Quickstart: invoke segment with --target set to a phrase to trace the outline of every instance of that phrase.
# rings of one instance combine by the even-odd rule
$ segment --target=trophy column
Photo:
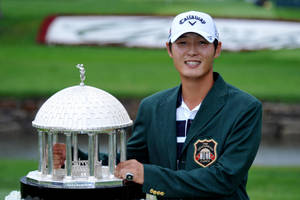
[[[116,163],[116,132],[115,130],[110,133],[109,134],[108,151],[108,162],[109,172],[109,176],[114,176],[115,167]]]
[[[66,132],[68,133],[65,133],[66,139],[66,167],[65,165],[66,169],[66,175],[65,179],[67,180],[71,180],[72,179],[71,174],[72,176],[72,134],[70,132]]]
[[[120,131],[119,129],[120,135],[120,160],[121,162],[126,160],[127,159],[126,150],[127,152],[126,146],[127,142],[126,133],[125,129],[121,129]]]
[[[40,108],[32,124],[38,130],[39,162],[38,169],[30,172],[21,179],[21,194],[22,198],[32,197],[34,199],[54,200],[59,196],[68,196],[69,199],[86,199],[87,196],[95,196],[105,199],[139,199],[144,197],[145,195],[141,193],[141,185],[134,184],[133,182],[126,182],[114,176],[117,157],[117,150],[120,151],[120,161],[126,161],[126,128],[132,125],[133,123],[124,107],[114,96],[103,90],[91,86],[85,85],[85,69],[81,63],[76,66],[80,71],[80,84],[66,88],[52,95]],[[106,162],[99,160],[99,140],[103,141],[101,136],[107,137],[108,133],[108,142],[102,146],[108,154],[108,166],[104,165]],[[82,142],[83,137],[88,138],[88,158],[84,155],[80,155],[78,143]],[[53,145],[61,138],[58,136],[64,136],[66,149],[65,153],[53,149]],[[63,161],[60,157],[65,157],[65,164],[59,168],[54,167],[54,163]]]

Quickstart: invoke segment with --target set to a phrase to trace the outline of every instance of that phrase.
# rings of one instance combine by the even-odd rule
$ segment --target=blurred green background
[[[200,10],[209,13],[215,17],[260,18],[283,19],[300,19],[299,9],[291,8],[278,8],[274,4],[263,7],[256,6],[243,0],[140,0],[113,0],[109,1],[91,0],[54,0],[50,1],[42,0],[1,0],[0,8],[2,12],[2,16],[0,20],[0,53],[1,81],[0,96],[19,97],[17,98],[48,96],[65,87],[79,83],[78,71],[74,66],[79,63],[84,63],[87,68],[87,84],[106,90],[116,96],[121,98],[136,97],[140,98],[157,91],[171,87],[179,83],[179,79],[170,59],[164,49],[157,50],[114,47],[95,47],[45,46],[36,44],[35,40],[40,24],[45,17],[51,14],[127,14],[174,15],[180,12],[190,10]],[[298,102],[300,98],[300,92],[296,86],[300,84],[300,67],[300,49],[294,50],[268,50],[253,52],[223,52],[223,56],[216,60],[215,70],[221,73],[228,82],[256,96],[262,100],[292,102]]]
[[[79,83],[79,75],[75,65],[82,62],[86,65],[87,84],[103,89],[120,98],[142,98],[154,92],[171,87],[179,83],[179,78],[165,50],[161,49],[145,49],[114,47],[64,46],[46,46],[37,44],[35,40],[40,24],[46,16],[54,14],[124,14],[174,15],[180,12],[190,10],[198,10],[210,13],[214,17],[251,18],[258,18],[300,20],[300,8],[277,8],[272,0],[262,8],[244,0],[114,0],[107,1],[100,0],[0,0],[0,98],[15,98],[19,99],[48,97],[59,90]],[[215,69],[230,83],[254,95],[263,101],[300,103],[300,91],[298,87],[300,83],[300,49],[268,50],[249,52],[223,52],[221,57],[216,60]],[[300,199],[299,187],[300,183],[300,167],[263,167],[255,166],[250,171],[248,189],[250,197],[255,200],[276,199]],[[4,198],[11,190],[19,190],[19,178],[28,172],[37,168],[37,161],[0,159],[0,199]]]

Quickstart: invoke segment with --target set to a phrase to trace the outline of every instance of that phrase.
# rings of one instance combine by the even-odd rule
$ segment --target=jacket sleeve
[[[136,119],[133,127],[133,131],[132,135],[129,139],[127,145],[127,159],[135,159],[142,163],[148,163],[149,161],[148,154],[148,150],[146,138],[147,137],[146,132],[146,123],[148,122],[146,113],[145,108],[143,101],[142,101],[139,107]]]
[[[224,148],[215,164],[205,168],[197,168],[189,171],[185,170],[173,170],[155,165],[148,164],[144,164],[144,177],[143,192],[148,193],[155,191],[163,191],[163,197],[174,197],[178,198],[183,197],[214,197],[232,195],[237,189],[247,175],[249,169],[255,157],[260,143],[261,131],[262,107],[260,102],[254,102],[243,111],[235,121],[231,132],[227,136]]]

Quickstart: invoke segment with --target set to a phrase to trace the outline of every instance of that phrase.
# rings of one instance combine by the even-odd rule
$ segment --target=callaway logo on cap
[[[169,40],[172,43],[176,41],[180,36],[186,33],[191,32],[196,33],[200,35],[205,38],[208,42],[212,43],[215,39],[219,40],[219,35],[214,21],[211,16],[205,13],[194,11],[188,11],[190,12],[185,12],[180,14],[175,17],[172,23],[170,31]]]

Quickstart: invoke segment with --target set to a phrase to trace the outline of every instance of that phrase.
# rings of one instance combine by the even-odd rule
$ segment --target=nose
[[[193,43],[189,45],[188,54],[190,56],[194,56],[198,55],[198,51],[197,46]]]

